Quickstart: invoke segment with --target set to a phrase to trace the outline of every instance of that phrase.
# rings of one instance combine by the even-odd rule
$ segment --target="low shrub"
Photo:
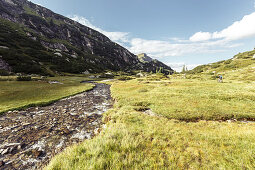
[[[114,75],[110,74],[103,74],[98,77],[102,78],[106,78],[110,79],[114,78]]]
[[[0,69],[0,76],[8,76],[9,75],[8,71]]]
[[[117,78],[117,79],[122,81],[131,80],[133,78],[126,76],[120,76],[118,77]]]
[[[17,79],[17,81],[31,81],[33,79],[29,76],[18,76]]]
[[[138,82],[145,81],[145,79],[141,78],[136,79]]]
[[[226,60],[225,59],[224,64],[230,64],[232,61],[232,59],[228,59],[230,60]]]
[[[218,77],[214,75],[213,76],[212,75],[210,79],[212,80],[216,80]]]
[[[133,106],[140,106],[147,107],[151,104],[149,102],[143,101],[138,101],[140,102],[135,102],[134,101]]]

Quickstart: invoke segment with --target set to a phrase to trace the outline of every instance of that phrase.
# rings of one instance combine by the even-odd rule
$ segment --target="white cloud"
[[[185,43],[171,43],[167,41],[152,40],[148,40],[137,38],[135,38],[130,41],[130,48],[128,49],[134,53],[140,53],[144,52],[147,53],[151,56],[157,58],[186,55],[204,53],[212,53],[221,52],[225,50],[228,48],[232,47],[228,42],[221,40],[220,40],[213,42],[207,42],[191,43],[193,42]],[[239,44],[235,44],[236,46]]]
[[[128,42],[128,34],[130,33],[122,32],[109,32],[103,31],[102,33],[106,35],[108,37],[113,41],[122,42]]]
[[[207,32],[199,32],[195,33],[192,37],[191,36],[189,40],[193,42],[204,41],[211,39],[212,37],[211,33]]]
[[[113,41],[115,41],[121,43],[125,42],[124,43],[128,42],[128,34],[130,33],[124,32],[112,32],[106,31],[93,25],[89,20],[84,17],[83,17],[76,15],[69,15],[68,17],[73,20],[79,22],[81,24],[91,28],[98,31],[99,32],[105,35],[111,39]]]
[[[243,44],[238,43],[232,41],[237,40],[243,39],[249,37],[255,37],[255,12],[245,16],[239,21],[234,22],[233,24],[226,28],[220,31],[211,33],[209,32],[198,32],[191,36],[188,40],[184,40],[177,38],[172,38],[173,43],[167,42],[169,41],[148,40],[137,38],[132,39],[130,42],[130,48],[129,48],[132,52],[137,53],[145,52],[152,56],[159,57],[182,56],[184,55],[208,53],[213,53],[226,51],[227,49],[237,47]]]
[[[245,16],[239,21],[234,22],[233,24],[226,28],[218,32],[208,33],[210,32],[198,32],[194,34],[194,35],[190,37],[190,40],[194,42],[199,41],[203,41],[219,39],[223,39],[227,41],[237,40],[246,38],[251,37],[255,37],[255,12]]]
[[[178,72],[181,72],[183,68],[184,64],[186,68],[187,67],[188,70],[191,70],[196,67],[202,64],[185,64],[184,62],[180,62],[178,63],[167,63],[167,65],[168,65],[174,70]]]

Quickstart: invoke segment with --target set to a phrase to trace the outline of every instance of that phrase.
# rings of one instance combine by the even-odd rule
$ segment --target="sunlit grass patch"
[[[45,105],[53,102],[62,98],[82,92],[92,88],[94,86],[90,84],[79,83],[85,78],[79,77],[55,77],[50,79],[59,81],[64,84],[50,84],[46,81],[31,81],[27,82],[19,81],[0,81],[0,113],[9,110],[26,107],[30,106],[41,105]]]
[[[118,105],[128,105],[135,106],[135,103],[140,102],[145,102],[150,103],[150,108],[155,112],[169,118],[185,120],[189,121],[192,120],[223,120],[235,118],[236,119],[255,119],[255,113],[254,109],[255,101],[255,95],[254,90],[255,84],[235,83],[218,83],[214,81],[183,80],[172,80],[172,82],[165,81],[158,83],[151,83],[135,82],[134,80],[124,83],[120,82],[113,85],[112,92],[114,98],[119,99]],[[146,92],[140,93],[145,89],[148,91]]]

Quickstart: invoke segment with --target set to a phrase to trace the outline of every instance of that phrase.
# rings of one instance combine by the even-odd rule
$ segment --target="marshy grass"
[[[62,98],[69,96],[91,89],[94,85],[81,83],[79,82],[85,79],[81,77],[55,77],[50,79],[59,81],[64,84],[50,84],[46,81],[14,81],[16,80],[8,81],[0,81],[0,113],[5,112],[9,110],[19,109],[28,107],[33,106],[38,106],[47,105]]]

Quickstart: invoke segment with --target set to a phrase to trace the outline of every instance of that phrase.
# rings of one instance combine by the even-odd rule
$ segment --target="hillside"
[[[92,73],[101,72],[106,70],[119,71],[141,70],[148,71],[158,70],[161,65],[153,64],[145,64],[139,61],[137,57],[126,49],[116,43],[112,42],[109,38],[98,32],[92,29],[82,25],[70,19],[55,13],[45,8],[25,0],[0,0],[0,7],[0,70],[26,73],[33,73],[51,75],[60,72],[77,73],[88,72]]]
[[[255,81],[255,74],[254,76],[255,68],[255,50],[254,50],[246,52],[240,53],[236,55],[232,58],[227,60],[223,60],[218,62],[198,66],[192,70],[188,71],[187,73],[191,74],[200,75],[204,75],[213,76],[210,78],[215,78],[215,75],[220,74],[224,75],[225,80],[226,78],[230,80],[238,80]]]
[[[147,66],[145,70],[149,72],[150,71],[155,72],[159,71],[164,73],[167,74],[172,74],[174,72],[173,69],[172,69],[168,66],[161,62],[155,59],[153,59],[146,54],[144,53],[140,53],[142,54],[138,54],[137,56],[140,62],[141,62],[146,66]]]

